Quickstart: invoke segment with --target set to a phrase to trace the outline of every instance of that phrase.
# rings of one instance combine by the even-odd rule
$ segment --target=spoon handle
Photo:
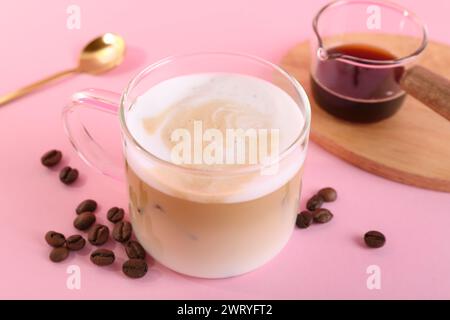
[[[6,94],[0,97],[0,107],[10,102],[28,94],[37,89],[42,87],[47,84],[55,80],[69,75],[78,72],[78,68],[74,68],[60,72],[31,84],[15,91]]]

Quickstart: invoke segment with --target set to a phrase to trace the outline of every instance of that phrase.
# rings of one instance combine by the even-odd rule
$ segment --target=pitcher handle
[[[79,112],[84,109],[92,109],[117,116],[118,114],[120,102],[120,94],[104,90],[94,89],[86,89],[73,95],[70,103],[63,109],[62,118],[65,131],[71,143],[80,157],[89,165],[106,175],[120,181],[124,180],[124,173],[123,165],[103,148],[99,142],[95,140],[79,116]]]

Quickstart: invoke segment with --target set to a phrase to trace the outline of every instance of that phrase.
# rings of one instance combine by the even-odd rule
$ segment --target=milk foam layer
[[[223,129],[279,129],[279,151],[283,151],[296,141],[303,127],[305,120],[295,101],[283,90],[271,83],[258,78],[240,74],[216,73],[202,73],[176,77],[159,83],[137,98],[126,116],[126,122],[129,130],[136,141],[146,150],[162,160],[171,161],[171,149],[174,143],[170,139],[170,134],[174,129],[190,127],[195,119],[203,122],[203,130],[210,128]],[[242,175],[227,175],[227,166],[218,174],[197,174],[186,171],[182,171],[156,163],[128,144],[125,151],[128,163],[137,175],[146,183],[166,193],[194,201],[205,202],[239,202],[258,198],[282,186],[298,172],[304,161],[306,145],[300,145],[279,163],[279,167],[275,175],[261,175],[260,171]]]

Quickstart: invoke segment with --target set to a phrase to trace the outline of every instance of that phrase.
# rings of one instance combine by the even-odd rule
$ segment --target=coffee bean
[[[59,175],[59,177],[60,181],[67,185],[71,184],[76,180],[77,180],[79,174],[77,169],[74,169],[68,166],[62,169]]]
[[[312,196],[307,202],[307,209],[311,211],[313,211],[321,207],[324,201],[324,200],[321,196],[317,195]]]
[[[63,234],[53,231],[48,231],[45,236],[45,239],[48,244],[53,247],[60,247],[64,245],[66,241],[66,240]]]
[[[41,157],[41,162],[44,166],[49,167],[51,167],[57,165],[60,161],[62,157],[62,155],[61,151],[57,150],[51,150],[47,152]]]
[[[96,220],[96,218],[94,214],[90,212],[83,212],[76,217],[73,224],[74,224],[74,227],[79,230],[86,230],[92,226],[92,225]]]
[[[126,275],[131,278],[140,278],[144,276],[147,272],[148,268],[146,261],[142,259],[130,259],[123,264],[122,269],[123,273]]]
[[[115,207],[113,207],[109,209],[107,213],[107,218],[110,222],[115,223],[116,223],[122,220],[124,216],[124,210],[121,208]]]
[[[313,220],[313,216],[311,212],[307,211],[302,211],[301,213],[297,215],[296,222],[297,227],[302,228],[307,228],[312,224]]]
[[[76,213],[79,214],[85,212],[93,212],[96,210],[97,206],[97,202],[91,199],[86,199],[79,204],[76,209]]]
[[[65,247],[56,247],[58,248],[53,248],[51,252],[50,253],[49,257],[52,262],[60,262],[64,260],[68,257],[69,253],[69,250]]]
[[[336,190],[330,187],[325,187],[327,188],[321,188],[323,189],[319,190],[318,195],[322,197],[325,202],[332,202],[336,200],[337,198],[337,194]]]
[[[384,235],[380,232],[376,231],[368,231],[364,236],[364,240],[367,246],[371,248],[379,248],[385,245],[386,239]]]
[[[66,247],[70,250],[75,251],[80,250],[84,248],[86,242],[84,238],[80,235],[73,235],[66,239]]]
[[[109,237],[109,229],[106,225],[97,224],[89,231],[88,236],[88,241],[92,244],[97,246],[102,245],[108,241]]]
[[[115,260],[115,256],[113,251],[106,249],[98,249],[94,251],[93,251],[90,256],[90,260],[95,264],[99,266],[104,266],[111,265]]]
[[[112,233],[113,238],[117,241],[123,243],[129,240],[131,236],[132,232],[132,227],[130,223],[126,221],[121,221],[114,225],[114,227]]]
[[[314,222],[319,223],[326,223],[330,221],[333,217],[333,215],[329,210],[322,208],[318,209],[313,212],[313,218]]]
[[[132,240],[125,244],[125,249],[127,256],[131,259],[144,259],[146,254],[145,250],[144,249],[140,244],[139,242]]]

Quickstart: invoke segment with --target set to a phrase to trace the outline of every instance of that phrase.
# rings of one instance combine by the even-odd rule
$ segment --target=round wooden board
[[[309,73],[310,67],[310,51],[308,41],[299,44],[289,51],[280,64],[292,75],[295,76],[307,92],[311,102],[312,114],[311,139],[328,151],[362,169],[395,181],[428,189],[450,192],[450,122],[446,120],[423,105],[412,97],[408,97],[399,112],[389,119],[373,124],[355,124],[340,120],[330,115],[317,106],[311,97]],[[420,60],[420,64],[450,79],[450,47],[436,42],[431,42]],[[396,41],[395,36],[389,41]]]

